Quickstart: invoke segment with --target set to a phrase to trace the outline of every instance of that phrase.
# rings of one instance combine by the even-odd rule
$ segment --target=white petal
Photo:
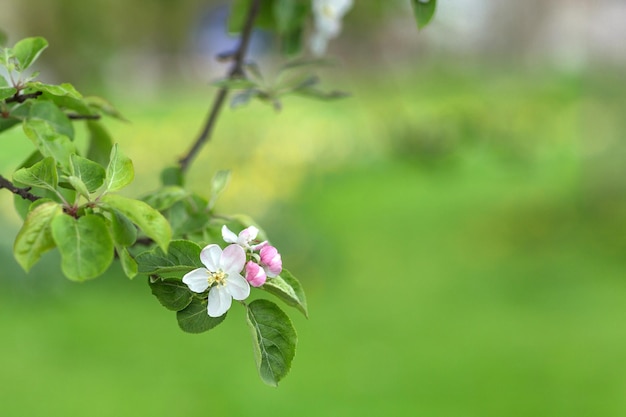
[[[250,286],[243,276],[239,274],[232,274],[227,277],[227,281],[226,286],[228,290],[234,299],[239,300],[243,300],[247,298],[250,294]]]
[[[200,258],[201,262],[205,265],[208,270],[213,272],[217,272],[219,268],[219,263],[222,252],[221,248],[217,244],[212,244],[207,246],[201,251]]]
[[[224,240],[228,243],[237,243],[237,235],[233,232],[225,225],[223,225],[222,230],[222,235]]]
[[[197,293],[201,293],[205,291],[209,287],[208,280],[208,271],[204,268],[198,268],[184,275],[182,281],[188,286],[190,290]]]
[[[326,51],[328,40],[326,36],[321,32],[316,32],[311,35],[309,41],[309,45],[312,52],[314,56],[323,56]]]
[[[263,242],[253,245],[250,246],[250,249],[254,251],[260,250],[261,249],[269,244],[269,242],[267,241],[263,241]]]
[[[257,236],[259,232],[259,229],[254,226],[249,226],[249,227],[245,229],[240,233],[239,237],[244,239],[246,243],[247,243],[255,239],[256,239]]]
[[[225,273],[229,274],[236,274],[242,271],[245,265],[246,257],[244,249],[240,246],[232,244],[225,248],[221,255],[219,266]]]
[[[230,307],[232,302],[232,298],[231,295],[226,287],[218,286],[213,286],[209,292],[208,299],[207,312],[209,316],[214,317],[219,317],[226,313]]]

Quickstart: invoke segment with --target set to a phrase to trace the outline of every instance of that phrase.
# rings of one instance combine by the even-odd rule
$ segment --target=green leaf
[[[308,315],[306,299],[304,291],[298,280],[288,271],[283,269],[283,270],[279,276],[272,278],[268,278],[264,285],[260,288],[273,294],[289,305],[295,307],[303,313],[308,319]]]
[[[143,198],[144,201],[157,210],[162,211],[169,208],[177,202],[189,197],[189,192],[182,188],[177,186],[166,186],[159,190],[158,190]]]
[[[65,114],[53,103],[49,101],[37,101],[31,106],[29,118],[34,119],[38,119],[43,120],[49,123],[55,131],[72,139],[74,136],[74,130],[71,122]]]
[[[13,96],[17,91],[14,87],[2,86],[4,87],[0,87],[0,100],[4,100],[8,98]]]
[[[170,242],[170,245],[167,254],[160,248],[156,248],[150,251],[144,252],[138,255],[136,259],[139,269],[139,273],[153,275],[158,275],[162,277],[176,277],[181,280],[184,274],[198,268],[203,267],[200,258],[201,247],[193,242],[185,240],[175,240]]]
[[[171,279],[162,280],[158,279],[154,281],[150,280],[149,283],[152,293],[165,308],[174,311],[179,311],[185,309],[192,302],[193,294],[186,285],[179,280]],[[205,316],[207,314],[206,307],[204,309]]]
[[[122,267],[125,273],[129,279],[133,278],[137,275],[138,271],[138,266],[136,262],[125,247],[116,246],[116,251],[120,260]]]
[[[166,252],[172,236],[172,232],[169,224],[165,218],[156,210],[144,202],[113,194],[106,194],[99,199],[105,209],[115,209],[128,218],[143,231],[143,233],[152,239]]]
[[[211,191],[211,196],[210,201],[208,206],[210,210],[213,208],[218,198],[227,186],[230,180],[231,176],[231,170],[220,170],[215,173],[212,180]]]
[[[27,168],[22,168],[16,171],[13,176],[13,180],[28,186],[42,188],[54,191],[56,190],[58,183],[58,178],[55,161],[52,157],[47,157],[42,160]]]
[[[236,34],[240,33],[244,26],[247,14],[252,0],[234,0],[232,5],[228,23],[228,30],[230,34]],[[260,1],[260,8],[255,21],[255,27],[270,29],[274,28],[275,24],[273,10],[273,4],[275,0]]]
[[[179,327],[184,331],[190,333],[200,333],[205,332],[219,325],[226,318],[227,314],[221,316],[216,318],[208,316],[206,300],[201,300],[193,296],[191,303],[185,308],[176,314]]]
[[[108,164],[113,145],[113,142],[108,132],[104,127],[102,123],[95,121],[87,121],[87,125],[89,132],[89,144],[87,152],[87,158],[105,167]]]
[[[79,178],[84,184],[89,193],[93,193],[103,185],[106,174],[105,169],[97,163],[73,153],[70,158],[73,175]]]
[[[37,147],[44,157],[52,157],[63,167],[66,172],[70,172],[70,155],[76,152],[76,147],[68,137],[58,133],[49,123],[43,120],[35,119],[31,120],[25,120],[23,124],[23,129],[25,133]]]
[[[292,56],[296,55],[301,52],[303,41],[302,36],[304,31],[300,28],[289,32],[284,33],[281,37],[281,49],[283,54],[288,56]]]
[[[310,0],[275,0],[274,3],[273,12],[276,23],[278,33],[283,34],[301,29],[305,21],[310,8]]]
[[[189,197],[176,203],[164,212],[168,219],[176,236],[187,238],[186,236],[195,232],[200,232],[206,227],[210,220],[211,216],[207,209],[208,203],[205,199],[195,194],[191,194]]]
[[[111,213],[111,234],[116,245],[123,247],[130,246],[134,244],[137,238],[137,229],[129,219],[118,211],[112,208]]]
[[[89,199],[89,195],[90,193],[85,184],[80,178],[76,176],[70,175],[67,179],[72,188],[81,195],[87,199]],[[65,185],[62,181],[61,185],[65,187]]]
[[[255,359],[260,376],[265,383],[272,386],[277,386],[279,381],[287,375],[290,369],[295,353],[297,338],[296,332],[289,318],[276,304],[264,299],[259,299],[250,303],[247,307],[247,322],[252,332],[254,347]]]
[[[179,166],[175,166],[173,167],[168,167],[164,169],[161,173],[161,181],[164,186],[180,186],[180,187],[184,186],[184,176]]]
[[[67,83],[63,83],[59,85],[48,84],[37,81],[33,81],[26,83],[26,87],[33,90],[42,92],[43,93],[47,93],[53,96],[64,96],[73,98],[77,99],[81,99],[82,95],[78,92],[72,84]]]
[[[34,264],[38,261],[43,253],[53,248],[55,244],[51,234],[50,224],[57,216],[62,214],[62,207],[58,203],[47,201],[34,207],[28,214],[22,227],[18,233],[13,248],[14,256],[17,261],[25,271],[29,271]]]
[[[257,88],[250,88],[245,90],[238,92],[232,96],[230,103],[230,107],[233,109],[243,106],[247,105],[251,99],[258,96],[260,92]]]
[[[16,43],[12,49],[14,55],[19,65],[19,70],[23,71],[29,67],[37,59],[44,49],[48,46],[48,42],[43,37],[32,37],[23,39]]]
[[[84,98],[85,103],[91,108],[103,114],[117,119],[123,121],[127,121],[115,107],[111,103],[104,99],[100,97],[94,96]]]
[[[412,0],[413,9],[418,28],[421,29],[425,27],[429,23],[433,17],[435,12],[437,0]]]
[[[114,144],[111,151],[110,160],[106,170],[106,178],[105,182],[107,191],[116,191],[130,184],[134,178],[134,171],[132,162],[130,159],[123,155],[119,148],[118,144]]]
[[[37,91],[42,93],[40,100],[52,102],[61,109],[74,110],[77,114],[90,116],[96,114],[85,102],[80,93],[69,83],[65,83],[58,85],[52,85],[36,81],[33,81],[26,83],[27,92],[32,92]]]
[[[113,259],[113,242],[108,230],[105,219],[101,216],[88,214],[78,219],[65,215],[55,217],[52,222],[52,235],[62,258],[62,269],[67,278],[76,281],[82,281],[99,276],[107,270]]]

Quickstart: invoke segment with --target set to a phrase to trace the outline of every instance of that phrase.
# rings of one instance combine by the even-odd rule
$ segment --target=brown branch
[[[80,114],[68,113],[67,116],[70,120],[98,120],[102,117],[101,116],[97,114],[87,115]]]
[[[206,122],[200,134],[186,155],[179,160],[179,167],[184,174],[187,171],[191,163],[205,144],[210,140],[212,132],[229,91],[229,87],[220,87],[215,97]],[[255,21],[259,11],[261,0],[253,0],[250,4],[247,14],[245,23],[241,33],[240,41],[238,47],[229,57],[233,60],[233,64],[228,72],[227,77],[230,79],[245,77],[244,67],[246,55]]]
[[[18,103],[22,103],[28,99],[35,98],[39,97],[42,93],[41,91],[39,91],[29,94],[21,94],[17,93],[13,96],[6,99],[5,102],[8,103],[16,102]]]
[[[21,197],[26,200],[35,201],[41,198],[29,192],[31,188],[30,187],[24,188],[20,188],[15,186],[7,179],[0,175],[0,189],[4,188]]]

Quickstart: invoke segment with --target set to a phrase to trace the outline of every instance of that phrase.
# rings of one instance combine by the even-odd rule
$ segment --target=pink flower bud
[[[282,270],[282,260],[280,255],[275,247],[269,245],[263,246],[260,251],[260,261],[268,277],[274,277],[278,275]]]
[[[265,283],[266,279],[266,273],[263,268],[262,268],[257,264],[250,260],[245,267],[245,278],[249,283],[251,285],[255,287],[260,287]]]

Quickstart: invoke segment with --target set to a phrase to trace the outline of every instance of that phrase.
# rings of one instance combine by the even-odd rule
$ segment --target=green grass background
[[[555,74],[430,73],[343,81],[354,97],[331,105],[290,98],[280,116],[260,105],[224,113],[214,140],[203,152],[190,173],[190,187],[202,194],[213,171],[233,167],[234,178],[220,205],[224,211],[250,212],[260,219],[283,254],[284,265],[302,280],[308,295],[310,320],[288,309],[298,331],[299,345],[291,374],[275,389],[263,385],[257,376],[243,310],[234,305],[225,323],[205,335],[188,335],[178,330],[174,316],[154,300],[144,279],[126,280],[116,265],[106,276],[84,284],[69,283],[59,275],[58,255],[50,252],[27,276],[21,272],[9,251],[18,226],[8,192],[0,194],[2,229],[0,285],[0,416],[159,416],[234,415],[279,416],[360,416],[365,415],[458,417],[513,416],[622,416],[626,414],[626,286],[625,274],[626,216],[622,107],[625,89],[607,73],[575,77]],[[204,116],[208,101],[202,92],[167,96],[150,104],[128,96],[117,103],[132,124],[108,124],[137,169],[137,180],[127,193],[143,193],[157,186],[159,169],[184,152]],[[8,177],[30,146],[17,130],[0,139],[0,172]]]

